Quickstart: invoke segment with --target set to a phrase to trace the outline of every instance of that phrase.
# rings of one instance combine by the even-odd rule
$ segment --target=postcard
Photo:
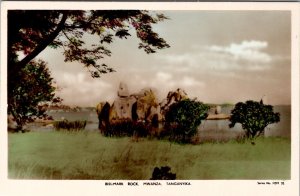
[[[295,3],[191,3],[181,2],[165,3],[153,2],[149,3],[83,2],[11,2],[1,2],[1,188],[0,195],[110,195],[165,194],[184,195],[299,195],[299,5]]]

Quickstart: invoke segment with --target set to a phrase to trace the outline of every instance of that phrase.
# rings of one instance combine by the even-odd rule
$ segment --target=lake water
[[[229,128],[229,120],[204,120],[198,128],[198,134],[200,138],[203,138],[215,140],[219,138],[226,139],[234,138],[240,135],[244,132],[240,124],[236,124],[234,128]],[[291,106],[275,106],[274,111],[280,113],[280,121],[281,122],[269,125],[265,130],[265,136],[277,136],[291,138]],[[85,120],[88,122],[85,129],[91,131],[98,131],[98,120],[97,115],[95,111],[84,111],[72,112],[54,111],[49,113],[55,120],[59,120],[66,119],[70,121],[79,120]],[[45,126],[38,126],[35,124],[31,124],[28,128],[34,131],[52,131],[53,128]],[[230,106],[222,108],[222,113],[229,114],[233,107],[234,106]]]

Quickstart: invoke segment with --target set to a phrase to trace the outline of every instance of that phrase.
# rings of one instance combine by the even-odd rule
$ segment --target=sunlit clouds
[[[217,45],[193,47],[193,48],[189,53],[181,54],[173,54],[161,56],[157,57],[165,61],[169,64],[184,64],[184,66],[188,66],[190,69],[199,67],[200,69],[207,70],[212,70],[216,71],[229,72],[233,70],[247,70],[249,71],[254,70],[256,71],[268,69],[271,67],[272,56],[269,54],[263,51],[263,49],[267,49],[268,45],[267,41],[260,41],[253,40],[249,41],[243,41],[240,43],[231,43],[230,45],[224,46]]]
[[[253,40],[249,41],[244,41],[240,43],[236,44],[237,43],[233,43],[228,46],[218,46],[214,45],[210,47],[210,50],[214,52],[222,53],[227,54],[233,57],[234,59],[239,60],[244,60],[256,63],[268,63],[272,60],[271,59],[270,55],[266,53],[261,51],[261,50],[266,48],[268,47],[268,43],[264,41],[260,41]]]

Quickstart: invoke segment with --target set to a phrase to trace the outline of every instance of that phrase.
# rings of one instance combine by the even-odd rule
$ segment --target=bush
[[[150,124],[146,124],[142,122],[137,122],[129,120],[125,120],[127,121],[123,121],[112,123],[106,126],[106,127],[102,132],[104,135],[105,136],[113,137],[111,136],[121,137],[126,136],[130,137],[133,136],[142,137],[146,137],[149,135],[150,135],[151,130],[151,126]]]
[[[163,167],[160,168],[160,169],[157,167],[155,167],[153,171],[152,176],[150,179],[151,180],[176,180],[176,174],[170,172],[171,168],[167,166]]]
[[[54,128],[57,130],[62,130],[60,129],[71,131],[76,131],[83,130],[85,128],[87,121],[72,121],[64,120],[62,121],[58,121],[54,122]]]
[[[263,103],[262,99],[260,102],[252,101],[247,101],[244,103],[240,102],[236,104],[234,108],[231,112],[230,122],[229,126],[230,128],[234,127],[236,123],[240,123],[242,124],[242,128],[246,130],[246,137],[252,139],[253,139],[257,137],[263,133],[265,128],[266,127],[270,124],[279,122],[280,120],[280,114],[278,113],[274,113],[273,110],[273,106],[263,104]]]
[[[209,107],[201,102],[195,101],[188,99],[186,99],[173,104],[172,104],[167,112],[165,117],[166,121],[166,127],[165,125],[166,132],[161,135],[169,135],[170,139],[179,142],[187,143],[197,132],[197,128],[201,123],[201,121],[207,118],[208,114]]]

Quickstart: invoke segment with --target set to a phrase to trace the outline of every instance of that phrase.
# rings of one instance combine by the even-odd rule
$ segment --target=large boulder
[[[113,121],[126,120],[132,120],[133,110],[132,112],[133,105],[136,101],[137,100],[133,97],[132,96],[128,97],[120,97],[115,100],[110,110],[110,115],[109,119],[111,123]]]
[[[153,117],[153,116],[157,115],[160,116],[160,108],[155,94],[153,90],[151,89],[143,89],[137,94],[136,95],[137,101],[136,106],[136,110],[137,120],[142,121],[146,121],[151,122]]]
[[[111,107],[109,103],[107,102],[100,102],[96,107],[96,111],[98,116],[99,124],[98,128],[100,129],[107,126],[109,124],[110,110]]]
[[[146,119],[147,122],[150,122],[157,123],[163,119],[160,108],[160,105],[156,105],[158,106],[151,106],[150,109],[149,114]]]
[[[98,103],[96,107],[96,112],[98,116],[102,110],[103,107],[106,102],[101,102],[99,103]]]
[[[170,91],[167,96],[167,98],[163,100],[160,104],[161,108],[161,112],[163,116],[164,116],[167,111],[171,105],[185,99],[188,99],[188,97],[187,93],[183,90],[179,88],[178,89],[174,91]]]

